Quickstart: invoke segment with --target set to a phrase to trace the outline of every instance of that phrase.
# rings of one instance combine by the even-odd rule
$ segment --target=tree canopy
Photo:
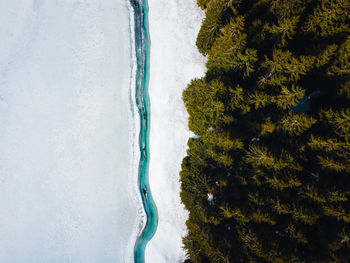
[[[189,256],[186,262],[204,263],[209,262],[303,262],[307,263],[350,262],[350,4],[348,0],[197,0],[198,5],[206,12],[196,43],[199,51],[208,57],[206,76],[200,79],[194,79],[183,93],[183,99],[189,115],[189,128],[197,135],[189,139],[187,155],[183,160],[181,173],[181,198],[190,215],[187,221],[188,234],[182,240]]]

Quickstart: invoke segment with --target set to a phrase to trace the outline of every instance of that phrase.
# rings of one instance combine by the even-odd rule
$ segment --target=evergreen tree
[[[291,40],[296,33],[296,28],[300,18],[299,16],[294,16],[292,17],[284,17],[279,19],[277,23],[278,24],[273,24],[272,26],[268,25],[267,24],[266,29],[275,39],[276,37],[276,42],[277,46],[282,47],[283,47],[287,45],[289,40]]]
[[[350,135],[350,110],[349,108],[339,111],[335,112],[331,109],[327,111],[324,112],[324,114],[331,125],[335,133],[336,133],[341,136],[344,136],[345,139],[348,139]]]
[[[287,109],[291,107],[291,106],[295,106],[299,100],[305,96],[305,90],[297,86],[293,85],[292,85],[290,89],[284,86],[282,86],[280,94],[278,96],[277,95],[275,99],[277,106],[283,109]]]
[[[340,33],[350,33],[349,18],[350,2],[347,0],[323,0],[319,1],[319,5],[315,8],[313,12],[309,17],[305,24],[304,29],[307,32],[313,32],[316,36],[325,37]]]
[[[338,49],[336,59],[335,58],[327,73],[331,76],[339,76],[337,75],[344,76],[349,76],[350,72],[350,36],[347,37],[347,38]]]
[[[258,145],[250,145],[246,156],[245,157],[245,162],[246,162],[253,165],[254,166],[272,167],[273,166],[275,162],[275,158],[268,151],[265,147]]]
[[[197,2],[198,6],[202,8],[202,9],[206,9],[208,4],[210,1],[211,0],[197,0]]]
[[[190,215],[186,223],[188,232],[183,241],[190,262],[200,263],[221,262],[293,263],[298,262],[312,263],[349,262],[350,256],[350,68],[350,9],[348,0],[198,0],[198,4],[207,12],[196,42],[200,52],[208,56],[206,77],[193,80],[183,93],[183,99],[189,115],[189,127],[197,136],[189,139],[187,155],[183,160],[180,174],[181,182],[181,198]]]
[[[213,0],[209,6],[208,4],[208,8],[206,11],[206,16],[202,23],[200,31],[198,35],[196,44],[197,44],[199,50],[203,55],[208,53],[216,38],[219,33],[220,29],[223,24],[224,20],[223,16],[226,9],[225,4],[226,0]]]
[[[310,117],[305,114],[290,114],[290,115],[283,118],[280,123],[281,123],[281,129],[288,133],[292,135],[298,135],[304,132],[309,129],[312,125],[316,123],[316,120],[311,117]]]

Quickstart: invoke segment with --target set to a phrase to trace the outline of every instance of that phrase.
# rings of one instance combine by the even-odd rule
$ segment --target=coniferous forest
[[[189,115],[189,128],[196,136],[189,139],[187,156],[183,160],[181,174],[181,198],[190,215],[187,221],[188,234],[182,240],[189,257],[185,262],[294,262],[316,263],[329,262],[350,262],[350,5],[349,0],[196,0],[206,15],[197,38],[196,44],[200,52],[208,58],[206,75],[201,79],[194,79],[183,93],[183,99]]]

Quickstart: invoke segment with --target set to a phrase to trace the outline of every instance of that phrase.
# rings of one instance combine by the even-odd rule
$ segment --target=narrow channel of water
[[[147,217],[146,224],[141,234],[136,241],[134,249],[134,259],[135,263],[141,263],[145,262],[145,248],[148,242],[153,236],[155,234],[158,222],[158,214],[156,206],[152,198],[148,177],[149,167],[149,136],[150,114],[150,102],[148,93],[149,75],[150,59],[149,61],[150,47],[150,42],[148,20],[148,5],[147,0],[130,0],[134,11],[135,40],[136,60],[137,64],[136,77],[136,103],[140,118],[140,132],[139,136],[140,158],[138,173],[139,191],[141,195],[143,204]]]

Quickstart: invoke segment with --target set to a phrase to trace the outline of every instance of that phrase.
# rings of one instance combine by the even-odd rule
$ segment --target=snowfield
[[[133,261],[133,248],[141,219],[139,215],[140,200],[136,185],[137,171],[135,160],[135,126],[130,107],[131,52],[130,47],[129,17],[126,0],[1,0],[0,5],[0,143],[0,262],[25,263],[109,263]]]
[[[139,122],[134,99],[134,87],[135,59],[132,55],[133,44],[132,21],[128,0],[2,0],[0,4],[0,131],[0,262],[23,263],[98,263],[133,262],[133,250],[136,238],[145,222],[137,180],[139,154],[138,149]],[[186,143],[191,134],[187,127],[187,115],[181,98],[183,90],[192,78],[203,76],[205,59],[199,54],[195,46],[195,40],[204,14],[196,5],[196,0],[148,0],[151,44],[150,81],[149,92],[151,105],[150,152],[149,180],[152,192],[159,214],[159,225],[155,235],[146,248],[146,262],[165,263],[182,262],[185,258],[185,252],[182,247],[182,238],[186,233],[185,222],[187,215],[179,196],[180,189],[179,174],[182,159],[186,154]]]
[[[149,179],[153,197],[158,209],[159,221],[157,232],[146,248],[146,262],[169,263],[183,262],[185,258],[185,252],[182,247],[182,238],[186,233],[185,222],[188,215],[181,202],[179,194],[180,190],[179,175],[182,159],[186,154],[188,137],[192,136],[187,127],[187,120],[188,116],[182,101],[182,91],[192,78],[204,76],[205,64],[205,59],[200,55],[195,46],[195,41],[204,15],[197,5],[195,0],[148,0],[149,6],[149,22],[151,42],[150,63],[150,77],[149,92],[151,104],[150,147],[150,158]]]

